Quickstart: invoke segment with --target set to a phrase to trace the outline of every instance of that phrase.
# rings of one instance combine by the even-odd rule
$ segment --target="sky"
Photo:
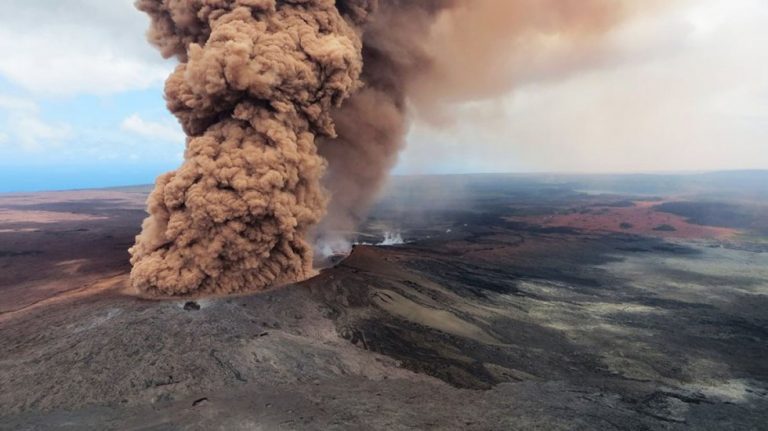
[[[605,42],[606,57],[563,77],[528,81],[505,94],[454,107],[451,121],[436,123],[416,118],[395,174],[502,172],[633,172],[768,169],[768,2],[764,0],[681,0],[631,19],[610,33]],[[144,40],[148,19],[133,8],[132,0],[5,0],[0,22],[0,192],[115,186],[152,183],[157,175],[180,164],[184,148],[184,136],[175,119],[166,110],[162,96],[163,82],[174,66],[173,60],[165,60]]]

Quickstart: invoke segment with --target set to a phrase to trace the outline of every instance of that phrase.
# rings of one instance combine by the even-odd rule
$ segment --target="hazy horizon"
[[[0,171],[0,194],[47,192],[145,187],[149,190],[154,184],[154,178],[150,181],[142,181],[146,176],[160,168],[146,167],[138,167],[134,170],[127,168],[118,176],[108,167],[101,169],[92,168],[85,170],[80,167],[60,167],[32,172],[22,167]],[[566,179],[570,177],[618,179],[636,177],[692,177],[723,174],[733,174],[744,175],[753,174],[764,175],[768,181],[768,169],[725,169],[719,170],[608,172],[548,171],[516,171],[441,173],[393,173],[390,179],[395,180],[399,178],[470,176],[507,176],[525,178],[529,177],[533,178],[552,177],[556,179]]]

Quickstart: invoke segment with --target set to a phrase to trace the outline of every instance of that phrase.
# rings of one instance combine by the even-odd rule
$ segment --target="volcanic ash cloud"
[[[181,62],[167,82],[165,92],[169,109],[178,117],[188,137],[184,164],[176,171],[160,176],[148,202],[149,215],[131,253],[131,283],[143,292],[168,295],[259,290],[274,284],[306,278],[312,271],[312,247],[307,241],[309,231],[324,215],[327,199],[320,182],[326,165],[315,145],[316,136],[334,137],[335,133],[330,111],[359,87],[362,67],[361,39],[330,0],[296,0],[292,1],[256,0],[217,1],[141,0],[136,5],[152,17],[151,39],[166,56],[176,55]]]
[[[137,7],[151,16],[150,40],[167,57],[175,56],[181,62],[166,84],[167,105],[180,121],[188,137],[184,164],[176,171],[161,176],[148,202],[149,216],[131,252],[132,284],[143,292],[165,295],[247,291],[299,280],[312,274],[313,242],[339,240],[338,232],[351,232],[366,213],[402,148],[412,110],[423,118],[446,118],[445,105],[491,97],[535,76],[557,77],[581,66],[596,54],[590,47],[626,12],[628,0],[137,0]]]

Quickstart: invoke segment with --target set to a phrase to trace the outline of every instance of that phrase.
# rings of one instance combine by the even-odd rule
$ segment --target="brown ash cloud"
[[[581,58],[563,52],[593,55],[601,37],[630,12],[626,1],[611,0],[137,0],[137,7],[151,17],[149,39],[165,56],[178,58],[179,65],[166,82],[165,94],[169,110],[178,118],[188,136],[184,162],[178,170],[160,176],[148,202],[148,217],[132,251],[132,284],[145,293],[168,295],[254,291],[312,276],[313,243],[351,232],[364,217],[397,160],[413,116],[438,121],[451,121],[450,105],[483,98],[507,91],[536,74],[557,75],[585,66]]]

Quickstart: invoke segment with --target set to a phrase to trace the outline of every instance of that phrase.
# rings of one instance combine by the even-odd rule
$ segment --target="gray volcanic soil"
[[[158,301],[137,298],[127,287],[127,248],[140,222],[143,191],[123,190],[1,197],[0,202],[0,381],[0,429],[556,429],[768,429],[768,256],[755,233],[721,240],[702,240],[548,227],[510,221],[508,216],[557,213],[632,205],[631,195],[587,195],[539,179],[476,177],[402,180],[377,209],[358,236],[373,243],[389,230],[398,229],[409,243],[391,247],[357,246],[350,257],[311,280],[267,293],[237,297]]]

